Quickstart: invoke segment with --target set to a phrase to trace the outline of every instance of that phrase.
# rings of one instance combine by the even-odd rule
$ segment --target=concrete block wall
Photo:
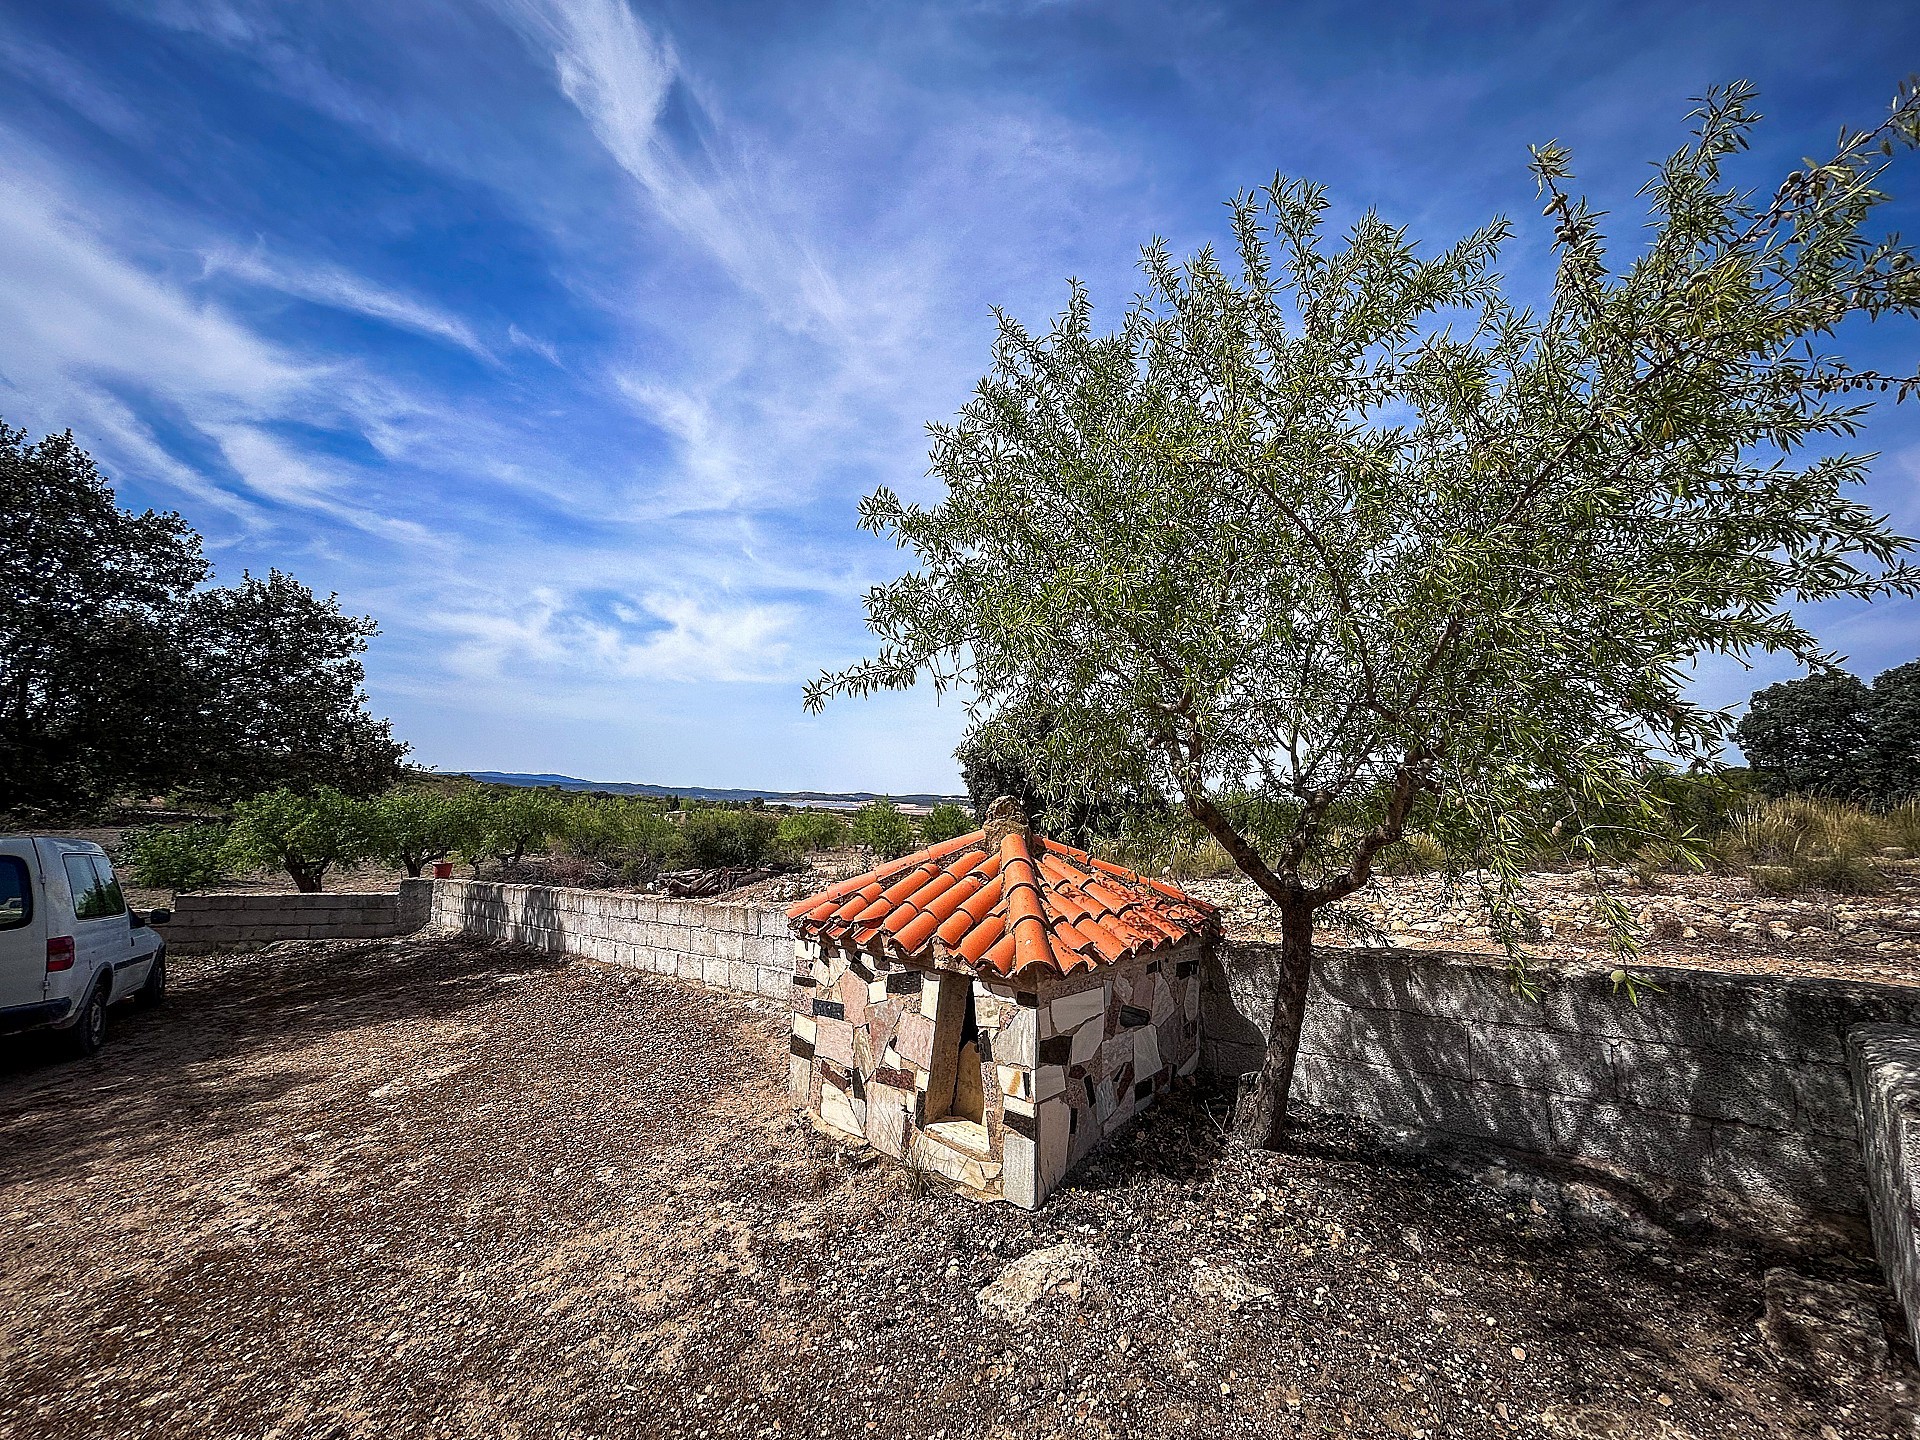
[[[1876,1253],[1889,1284],[1902,1304],[1916,1349],[1920,1349],[1920,1029],[1891,1024],[1867,1024],[1855,1028],[1848,1037],[1852,1076],[1860,1104],[1860,1128],[1870,1217]]]
[[[1649,967],[1642,970],[1660,989],[1642,988],[1638,1005],[1614,990],[1605,968],[1569,967],[1540,974],[1538,1000],[1517,995],[1499,958],[1326,948],[1320,954],[1296,1079],[1296,1099],[1335,1112],[1590,1163],[1623,1173],[1816,1212],[1856,1216],[1866,1213],[1867,1190],[1847,1048],[1848,1030],[1863,1023],[1920,1024],[1920,990],[1797,977],[1743,976]],[[1257,1069],[1273,992],[1272,947],[1228,943],[1211,961],[1203,1001],[1204,1066],[1218,1075]]]
[[[403,880],[397,893],[291,892],[188,893],[174,897],[171,921],[156,928],[172,951],[184,953],[232,945],[286,939],[378,938],[415,932],[426,924],[431,906],[432,880]]]
[[[783,909],[565,888],[464,881],[434,882],[431,926],[437,931],[457,932],[579,956],[619,966],[678,976],[715,986],[787,1001],[794,968],[794,944]]]

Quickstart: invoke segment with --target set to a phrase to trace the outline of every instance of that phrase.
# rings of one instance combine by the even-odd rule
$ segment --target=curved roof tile
[[[802,900],[788,910],[789,925],[798,936],[878,947],[899,958],[942,958],[1003,976],[1042,968],[1067,973],[1113,963],[1219,932],[1216,909],[1167,884],[1017,829],[991,841],[984,829],[899,858]]]

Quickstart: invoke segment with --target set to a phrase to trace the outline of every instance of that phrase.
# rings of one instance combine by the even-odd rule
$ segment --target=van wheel
[[[101,1048],[106,1037],[108,997],[107,986],[103,983],[95,986],[84,1003],[80,1016],[68,1032],[69,1047],[76,1056],[82,1058],[93,1055]]]
[[[160,1006],[166,998],[167,974],[166,952],[164,946],[155,953],[148,975],[134,996],[135,1005],[143,1009],[151,1009]]]

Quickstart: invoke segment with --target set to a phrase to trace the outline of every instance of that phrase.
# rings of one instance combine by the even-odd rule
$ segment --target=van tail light
[[[48,937],[46,944],[46,969],[49,973],[71,969],[75,962],[76,950],[74,937],[68,936]]]

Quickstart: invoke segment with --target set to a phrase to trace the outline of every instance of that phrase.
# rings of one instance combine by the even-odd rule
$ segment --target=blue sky
[[[1160,233],[1182,252],[1223,234],[1223,199],[1280,171],[1325,181],[1345,215],[1372,206],[1435,246],[1504,211],[1521,225],[1505,261],[1515,294],[1539,294],[1548,240],[1525,168],[1529,142],[1567,141],[1587,192],[1621,213],[1652,160],[1678,144],[1689,99],[1716,81],[1754,79],[1767,117],[1751,174],[1768,184],[1848,124],[1875,122],[1902,73],[1920,66],[1920,10],[1912,5],[1744,5],[636,4],[618,0],[419,0],[293,5],[207,0],[42,4],[0,0],[0,416],[36,432],[71,427],[116,479],[124,503],[179,509],[203,533],[222,580],[277,564],[383,624],[368,660],[371,694],[425,763],[676,783],[829,788],[952,789],[960,712],[921,693],[800,712],[800,682],[865,651],[859,595],[900,567],[895,550],[853,529],[855,500],[879,482],[925,496],[923,423],[952,414],[988,360],[991,304],[1043,321],[1079,275],[1109,316],[1131,295],[1137,246]],[[1866,675],[1920,653],[1920,607],[1827,607],[1816,627]],[[1920,532],[1920,418],[1886,407],[1862,442],[1881,452],[1870,500]],[[1697,683],[1718,704],[1790,672],[1713,664]],[[1849,337],[1861,361],[1913,368],[1912,328]],[[1910,161],[1895,222],[1920,231]]]

